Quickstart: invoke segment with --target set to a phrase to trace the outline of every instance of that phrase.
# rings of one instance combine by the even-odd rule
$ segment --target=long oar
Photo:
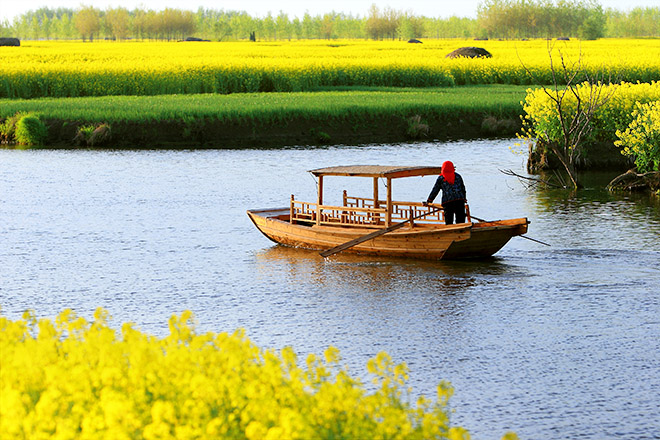
[[[435,209],[390,226],[384,229],[380,229],[364,236],[352,240],[320,253],[321,256],[326,257],[330,256],[356,245],[400,228],[404,226],[412,220],[418,219],[439,211],[443,209],[441,208]]]
[[[522,235],[519,235],[519,237],[533,241],[541,244],[547,246],[551,246],[551,245],[536,239]],[[470,217],[475,219],[481,222],[488,222],[488,221],[477,217],[473,215],[470,215]]]

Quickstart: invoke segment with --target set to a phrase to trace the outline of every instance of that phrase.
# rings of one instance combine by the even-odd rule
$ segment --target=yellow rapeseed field
[[[408,403],[407,370],[405,364],[394,364],[387,354],[381,353],[368,362],[367,369],[374,382],[374,391],[367,393],[361,381],[350,376],[341,363],[338,350],[330,346],[322,356],[310,355],[301,366],[293,349],[287,347],[279,352],[258,348],[242,333],[195,333],[191,312],[174,317],[169,320],[170,335],[161,339],[143,333],[126,322],[118,333],[109,326],[107,312],[98,308],[91,323],[69,310],[64,311],[55,320],[39,319],[27,311],[22,319],[14,321],[0,317],[0,438],[5,439],[210,439],[243,438],[252,440],[267,439],[325,439],[340,438],[363,439],[435,439],[470,440],[466,429],[449,426],[447,403],[452,391],[448,384],[439,384],[435,400],[420,397],[415,404]],[[515,435],[509,434],[504,438],[513,439]]]
[[[469,84],[533,84],[551,82],[549,52],[553,52],[557,63],[560,51],[570,63],[581,62],[587,72],[613,82],[648,82],[660,79],[660,40],[643,40],[610,39],[593,41],[502,41],[430,40],[418,45],[397,41],[348,41],[324,40],[262,43],[242,42],[99,42],[91,43],[26,41],[20,48],[0,47],[0,97],[18,98],[82,96],[255,92],[312,90],[321,87],[350,86],[405,87],[447,86]],[[446,55],[453,50],[465,46],[482,46],[494,56],[489,59],[446,59]]]

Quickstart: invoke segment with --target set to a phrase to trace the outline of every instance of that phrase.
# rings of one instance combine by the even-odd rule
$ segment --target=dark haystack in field
[[[20,46],[20,40],[17,38],[0,38],[0,46]]]
[[[491,58],[492,56],[488,51],[482,48],[474,47],[463,47],[458,49],[457,49],[447,55],[446,54],[446,58],[455,58],[459,57],[474,58]]]
[[[408,43],[416,43],[420,44],[423,42],[419,40],[413,38],[408,41]]]

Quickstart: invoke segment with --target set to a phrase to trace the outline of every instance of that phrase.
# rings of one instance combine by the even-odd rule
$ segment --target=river
[[[133,151],[43,150],[0,150],[0,303],[3,315],[17,319],[25,309],[34,309],[38,317],[53,317],[66,307],[89,319],[99,305],[109,310],[115,326],[130,320],[147,333],[165,336],[169,316],[187,309],[194,311],[200,331],[232,331],[240,326],[260,347],[277,349],[290,344],[303,357],[334,345],[356,377],[364,373],[366,361],[382,350],[409,366],[413,393],[435,397],[435,385],[446,379],[454,386],[452,423],[469,429],[474,439],[499,439],[508,429],[517,432],[521,439],[659,439],[660,430],[660,203],[649,196],[612,195],[599,188],[612,175],[585,175],[586,189],[577,192],[531,189],[499,170],[511,169],[524,175],[525,157],[509,151],[515,140],[485,140],[464,142],[246,150]],[[315,201],[316,183],[307,170],[328,166],[357,164],[408,165],[438,164],[451,159],[466,182],[472,214],[487,219],[529,217],[529,236],[550,243],[549,247],[516,237],[490,261],[435,262],[337,255],[325,261],[313,251],[283,248],[269,241],[254,228],[245,213],[246,209],[287,206],[292,192],[300,200]],[[357,196],[371,195],[371,179],[329,178],[324,180],[325,202],[339,201],[342,188]],[[434,177],[395,180],[394,199],[423,201],[433,185]]]

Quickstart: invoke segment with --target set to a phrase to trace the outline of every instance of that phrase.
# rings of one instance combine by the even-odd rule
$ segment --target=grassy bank
[[[55,146],[71,146],[81,127],[104,124],[111,127],[111,138],[106,144],[116,147],[157,147],[162,146],[213,147],[289,145],[328,143],[356,143],[396,141],[427,138],[433,139],[466,138],[514,134],[518,127],[526,86],[491,85],[448,88],[411,89],[393,88],[346,88],[341,90],[287,93],[170,95],[154,96],[121,96],[24,100],[0,100],[0,119],[5,119],[19,112],[36,112],[49,128],[45,144]]]

